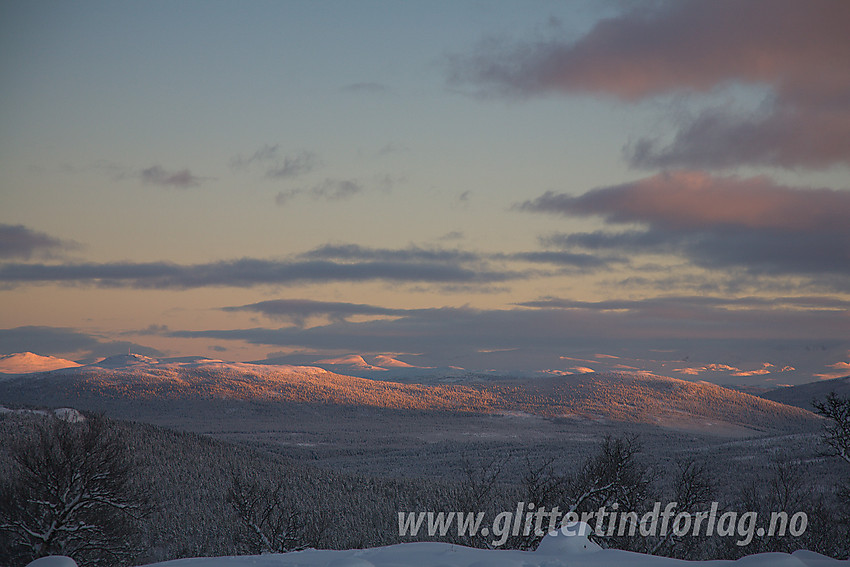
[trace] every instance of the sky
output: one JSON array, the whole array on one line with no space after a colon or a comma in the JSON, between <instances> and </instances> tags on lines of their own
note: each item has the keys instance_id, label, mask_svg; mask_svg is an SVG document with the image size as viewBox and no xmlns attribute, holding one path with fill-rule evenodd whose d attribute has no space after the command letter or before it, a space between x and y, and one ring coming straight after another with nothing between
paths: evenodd
<instances>
[{"instance_id":1,"label":"sky","mask_svg":"<svg viewBox=\"0 0 850 567\"><path fill-rule=\"evenodd\" d=\"M70 2L35 0L0 4L0 354L28 351L83 361L128 351L155 357L199 355L235 361L307 362L347 354L388 355L413 365L504 372L650 371L679 378L749 386L795 384L850 374L850 123L850 3L839 0L524 1L230 1Z\"/></svg>"}]
</instances>

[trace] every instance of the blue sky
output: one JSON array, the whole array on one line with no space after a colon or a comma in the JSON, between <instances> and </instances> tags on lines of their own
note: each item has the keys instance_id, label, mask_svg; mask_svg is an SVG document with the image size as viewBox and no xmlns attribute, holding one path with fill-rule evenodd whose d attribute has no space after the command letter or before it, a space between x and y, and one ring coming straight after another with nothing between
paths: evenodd
<instances>
[{"instance_id":1,"label":"blue sky","mask_svg":"<svg viewBox=\"0 0 850 567\"><path fill-rule=\"evenodd\" d=\"M412 364L503 370L639 369L716 382L793 383L845 374L850 367L850 236L843 220L850 215L850 74L846 69L848 10L844 3L816 2L581 2L5 2L0 18L0 354L26 350L82 360L130 349L158 356L197 354L239 360L287 357L303 361L350 353L391 354Z\"/></svg>"}]
</instances>

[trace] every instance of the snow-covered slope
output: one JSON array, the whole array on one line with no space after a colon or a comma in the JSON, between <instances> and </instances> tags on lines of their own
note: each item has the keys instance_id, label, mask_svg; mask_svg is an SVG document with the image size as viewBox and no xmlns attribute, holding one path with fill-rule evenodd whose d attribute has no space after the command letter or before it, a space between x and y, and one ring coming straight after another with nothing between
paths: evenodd
<instances>
[{"instance_id":1,"label":"snow-covered slope","mask_svg":"<svg viewBox=\"0 0 850 567\"><path fill-rule=\"evenodd\" d=\"M53 410L10 409L0 405L0 415L9 414L23 414L46 415L51 414L62 420L73 423L85 421L85 417L74 408L57 408Z\"/></svg>"},{"instance_id":2,"label":"snow-covered slope","mask_svg":"<svg viewBox=\"0 0 850 567\"><path fill-rule=\"evenodd\" d=\"M761 395L761 397L781 403L808 409L812 408L811 404L812 400L824 400L830 392L834 392L839 396L850 397L850 376L844 377L820 381L772 390Z\"/></svg>"},{"instance_id":3,"label":"snow-covered slope","mask_svg":"<svg viewBox=\"0 0 850 567\"><path fill-rule=\"evenodd\" d=\"M29 352L25 352L6 355L0 355L0 373L19 374L47 371L81 366L77 363L72 361L50 356L44 356Z\"/></svg>"}]
</instances>

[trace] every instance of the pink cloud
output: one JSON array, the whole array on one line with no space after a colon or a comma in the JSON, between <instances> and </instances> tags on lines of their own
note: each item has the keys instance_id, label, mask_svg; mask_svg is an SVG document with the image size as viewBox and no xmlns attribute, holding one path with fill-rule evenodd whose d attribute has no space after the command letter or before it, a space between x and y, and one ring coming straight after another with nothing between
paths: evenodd
<instances>
[{"instance_id":1,"label":"pink cloud","mask_svg":"<svg viewBox=\"0 0 850 567\"><path fill-rule=\"evenodd\" d=\"M729 0L659 2L650 10L642 3L630 11L602 21L575 42L553 39L507 45L490 42L471 55L453 59L449 81L457 84L472 83L488 93L525 97L553 92L605 94L627 101L676 92L707 92L734 83L765 85L774 90L763 116L746 117L711 111L682 124L671 145L664 147L655 140L642 139L630 149L632 163L641 166L721 166L751 163L814 167L850 162L850 66L846 65L850 46L850 3L833 0L750 0L743 2Z\"/></svg>"},{"instance_id":2,"label":"pink cloud","mask_svg":"<svg viewBox=\"0 0 850 567\"><path fill-rule=\"evenodd\" d=\"M757 229L776 228L787 230L831 229L850 234L850 191L794 188L776 184L766 177L745 178L712 176L701 172L677 171L657 175L627 184L593 190L578 197L548 194L537 200L538 205L550 207L556 211L576 213L601 214L614 222L649 222L668 229L689 228L695 229L723 225ZM530 208L540 208L531 203Z\"/></svg>"}]
</instances>

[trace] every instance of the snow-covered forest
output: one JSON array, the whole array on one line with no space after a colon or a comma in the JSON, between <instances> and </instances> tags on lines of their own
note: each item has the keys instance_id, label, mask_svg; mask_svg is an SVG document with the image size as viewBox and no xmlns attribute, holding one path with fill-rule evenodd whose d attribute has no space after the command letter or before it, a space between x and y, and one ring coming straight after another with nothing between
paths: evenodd
<instances>
[{"instance_id":1,"label":"snow-covered forest","mask_svg":"<svg viewBox=\"0 0 850 567\"><path fill-rule=\"evenodd\" d=\"M480 560L491 566L493 556L512 564L538 547L541 537L533 533L508 536L497 555L480 556L457 547L493 548L493 538L448 532L442 537L399 535L399 512L446 511L483 511L489 519L525 501L538 506L593 510L616 503L624 509L649 510L653 501L677 501L680 510L700 511L716 500L722 509L760 512L806 510L808 517L807 531L798 537L755 537L744 547L728 537L589 536L601 548L689 559L733 559L756 553L805 549L831 557L848 557L847 492L840 486L822 486L806 474L806 463L776 461L768 478L747 485L728 487L711 473L710 463L688 461L662 467L643 451L638 437L606 437L580 462L564 465L555 457L548 459L512 453L500 459L468 459L463 480L451 481L424 469L418 477L399 480L333 472L246 446L142 424L67 411L60 414L5 411L0 416L2 499L1 565L18 566L42 554L72 555L82 565L144 564L188 557L231 556L307 549L355 550L430 540L442 543L443 547L402 547L420 553L456 554L458 562L443 557L437 563L464 565ZM287 556L296 564L324 565L343 556L307 552ZM503 475L508 468L521 471L520 477ZM838 467L850 465L833 456ZM825 433L824 453L831 448Z\"/></svg>"}]
</instances>

